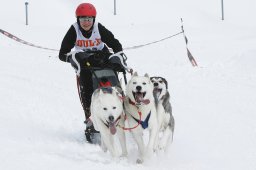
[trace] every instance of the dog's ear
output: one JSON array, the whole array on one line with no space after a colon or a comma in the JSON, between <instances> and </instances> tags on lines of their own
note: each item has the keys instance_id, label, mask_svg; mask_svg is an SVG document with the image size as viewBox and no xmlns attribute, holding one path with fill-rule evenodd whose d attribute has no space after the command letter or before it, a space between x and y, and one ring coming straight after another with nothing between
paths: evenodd
<instances>
[{"instance_id":1,"label":"dog's ear","mask_svg":"<svg viewBox=\"0 0 256 170\"><path fill-rule=\"evenodd\" d=\"M150 78L150 77L147 72L144 76L145 77Z\"/></svg>"},{"instance_id":2,"label":"dog's ear","mask_svg":"<svg viewBox=\"0 0 256 170\"><path fill-rule=\"evenodd\" d=\"M99 96L103 95L103 93L104 93L102 89L99 89Z\"/></svg>"},{"instance_id":3,"label":"dog's ear","mask_svg":"<svg viewBox=\"0 0 256 170\"><path fill-rule=\"evenodd\" d=\"M138 75L137 71L136 73L135 71L134 74L133 73L131 78L139 76Z\"/></svg>"},{"instance_id":4,"label":"dog's ear","mask_svg":"<svg viewBox=\"0 0 256 170\"><path fill-rule=\"evenodd\" d=\"M164 81L164 82L166 86L166 89L168 89L168 83L166 79L164 78L161 79Z\"/></svg>"}]
</instances>

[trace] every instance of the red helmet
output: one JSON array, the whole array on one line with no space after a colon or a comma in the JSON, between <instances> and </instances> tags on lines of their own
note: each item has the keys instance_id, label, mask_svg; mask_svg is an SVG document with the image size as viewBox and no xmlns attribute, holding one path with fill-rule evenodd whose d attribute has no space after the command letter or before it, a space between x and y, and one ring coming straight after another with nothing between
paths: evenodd
<instances>
[{"instance_id":1,"label":"red helmet","mask_svg":"<svg viewBox=\"0 0 256 170\"><path fill-rule=\"evenodd\" d=\"M83 3L79 5L76 10L76 17L85 16L97 17L96 16L96 9L92 4L88 3Z\"/></svg>"}]
</instances>

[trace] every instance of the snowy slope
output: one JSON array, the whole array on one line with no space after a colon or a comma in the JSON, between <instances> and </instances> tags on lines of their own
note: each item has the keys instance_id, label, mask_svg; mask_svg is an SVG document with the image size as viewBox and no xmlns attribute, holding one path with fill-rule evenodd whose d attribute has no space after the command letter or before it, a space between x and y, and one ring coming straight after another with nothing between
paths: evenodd
<instances>
[{"instance_id":1,"label":"snowy slope","mask_svg":"<svg viewBox=\"0 0 256 170\"><path fill-rule=\"evenodd\" d=\"M109 153L103 153L99 146L86 144L83 134L84 126L83 122L84 118L77 92L74 71L71 66L58 60L58 52L43 50L21 44L10 39L0 34L1 53L0 72L0 169L12 170L17 169L97 169L135 169L212 170L238 170L242 169L251 170L256 169L256 123L255 107L256 95L256 47L255 0L238 1L224 0L225 10L225 21L221 20L220 2L212 2L200 0L181 0L177 1L163 0L141 0L117 1L117 15L113 16L113 1L90 0L98 9L98 20L113 32L122 43L125 48L154 41L176 33L180 31L180 18L183 18L185 31L189 41L189 48L198 63L199 67L192 67L186 55L184 38L180 35L162 42L134 50L127 50L128 62L130 66L141 74L164 76L168 79L176 125L173 143L166 154L161 153L153 157L151 161L141 165L135 165L137 149L129 133L127 132L129 154L127 158L112 160ZM83 1L59 0L29 1L29 25L25 26L25 3L17 0L3 1L0 7L0 28L14 34L20 38L35 44L51 48L59 49L63 37L70 26L75 21L74 12L77 5Z\"/></svg>"}]
</instances>

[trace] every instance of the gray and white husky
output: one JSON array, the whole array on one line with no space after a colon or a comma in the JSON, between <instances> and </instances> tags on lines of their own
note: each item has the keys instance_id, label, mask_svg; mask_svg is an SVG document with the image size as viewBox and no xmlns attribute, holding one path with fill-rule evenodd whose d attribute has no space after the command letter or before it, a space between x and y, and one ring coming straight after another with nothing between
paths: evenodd
<instances>
[{"instance_id":1,"label":"gray and white husky","mask_svg":"<svg viewBox=\"0 0 256 170\"><path fill-rule=\"evenodd\" d=\"M170 140L173 141L173 136L175 123L174 118L172 114L172 107L170 101L170 95L168 91L168 84L165 78L161 77L151 77L150 79L153 84L154 88L153 93L157 110L157 114L159 129L159 134L158 149L166 151L168 144Z\"/></svg>"}]
</instances>

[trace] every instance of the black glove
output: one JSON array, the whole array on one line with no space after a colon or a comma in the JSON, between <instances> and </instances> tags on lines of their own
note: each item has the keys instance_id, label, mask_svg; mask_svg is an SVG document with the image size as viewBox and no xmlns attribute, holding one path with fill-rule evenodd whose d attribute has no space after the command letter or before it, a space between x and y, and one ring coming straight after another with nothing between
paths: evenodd
<instances>
[{"instance_id":1,"label":"black glove","mask_svg":"<svg viewBox=\"0 0 256 170\"><path fill-rule=\"evenodd\" d=\"M108 59L111 54L111 53L106 52L102 51L90 51L89 53L91 54L89 58L88 57L88 61L92 67L106 67L107 62L108 64Z\"/></svg>"},{"instance_id":2,"label":"black glove","mask_svg":"<svg viewBox=\"0 0 256 170\"><path fill-rule=\"evenodd\" d=\"M127 58L125 54L121 51L120 52L113 54L109 57L109 62L111 66L111 68L115 70L116 71L120 72L124 72L126 70L127 66L126 62Z\"/></svg>"},{"instance_id":3,"label":"black glove","mask_svg":"<svg viewBox=\"0 0 256 170\"><path fill-rule=\"evenodd\" d=\"M71 65L75 70L78 76L79 74L80 76L81 66L86 66L87 61L88 62L90 56L91 55L85 52L81 52L75 53L77 52L72 52L68 54L66 58L66 61L70 63L71 63Z\"/></svg>"}]
</instances>

